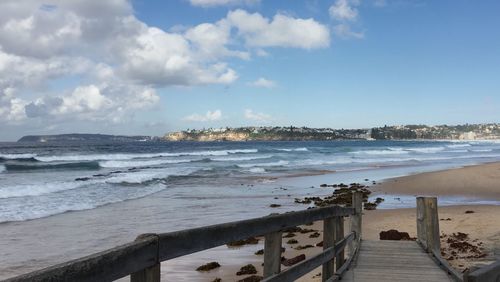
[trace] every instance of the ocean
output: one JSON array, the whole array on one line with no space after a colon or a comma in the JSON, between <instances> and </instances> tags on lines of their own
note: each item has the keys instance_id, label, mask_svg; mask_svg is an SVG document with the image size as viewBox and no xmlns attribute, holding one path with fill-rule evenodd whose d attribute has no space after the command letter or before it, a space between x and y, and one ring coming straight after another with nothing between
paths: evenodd
<instances>
[{"instance_id":1,"label":"ocean","mask_svg":"<svg viewBox=\"0 0 500 282\"><path fill-rule=\"evenodd\" d=\"M76 143L56 144L34 143L0 143L0 222L21 221L50 216L70 211L87 210L110 204L149 196L164 190L180 187L187 190L200 186L214 186L221 195L237 194L232 187L222 191L218 188L252 183L256 180L272 183L272 179L292 176L296 174L316 174L331 170L339 174L364 170L378 180L387 177L500 160L500 143L493 141L448 142L444 141L335 141L331 142L212 142L208 143L186 142L143 142L102 144ZM397 168L397 175L392 171L387 168Z\"/></svg>"},{"instance_id":2,"label":"ocean","mask_svg":"<svg viewBox=\"0 0 500 282\"><path fill-rule=\"evenodd\" d=\"M0 143L0 258L0 279L88 254L131 241L140 233L153 232L164 232L266 215L270 213L304 209L305 205L294 203L294 198L310 195L328 195L331 191L319 188L320 184L360 182L369 185L393 177L496 161L500 161L500 142L496 141L308 141L304 142L162 142L100 143ZM414 204L414 197L398 197L398 202L387 199L379 208L405 207ZM270 208L269 204L280 204L280 208ZM447 199L452 203L461 199Z\"/></svg>"}]
</instances>

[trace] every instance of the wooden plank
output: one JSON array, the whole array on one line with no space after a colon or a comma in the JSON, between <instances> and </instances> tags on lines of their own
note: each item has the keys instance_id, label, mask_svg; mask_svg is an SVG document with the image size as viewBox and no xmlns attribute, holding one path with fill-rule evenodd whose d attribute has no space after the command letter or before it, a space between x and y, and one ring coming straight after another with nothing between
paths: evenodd
<instances>
[{"instance_id":1,"label":"wooden plank","mask_svg":"<svg viewBox=\"0 0 500 282\"><path fill-rule=\"evenodd\" d=\"M161 269L161 265L158 263L151 267L142 270L131 274L130 277L130 281L133 282L160 282L161 278L160 277Z\"/></svg>"},{"instance_id":2,"label":"wooden plank","mask_svg":"<svg viewBox=\"0 0 500 282\"><path fill-rule=\"evenodd\" d=\"M335 206L328 206L330 207L317 208L295 212L268 216L259 218L209 226L174 232L159 234L159 238L160 252L159 250L160 261L171 259L181 256L204 250L225 244L233 241L245 239L252 236L257 236L308 223L330 217L337 216L346 216L354 213L354 209Z\"/></svg>"},{"instance_id":3,"label":"wooden plank","mask_svg":"<svg viewBox=\"0 0 500 282\"><path fill-rule=\"evenodd\" d=\"M351 232L355 232L356 236L356 240L351 241L348 248L349 252L350 253L354 253L356 248L357 248L357 243L361 239L362 233L362 204L363 196L361 192L356 192L352 194L352 207L354 210L354 214L350 216L350 230Z\"/></svg>"},{"instance_id":4,"label":"wooden plank","mask_svg":"<svg viewBox=\"0 0 500 282\"><path fill-rule=\"evenodd\" d=\"M362 241L357 258L352 268L343 275L341 281L354 281L358 282L369 281L389 281L393 282L400 281L452 281L450 276L439 268L439 267L427 253L421 249L417 243L412 241Z\"/></svg>"},{"instance_id":5,"label":"wooden plank","mask_svg":"<svg viewBox=\"0 0 500 282\"><path fill-rule=\"evenodd\" d=\"M263 280L263 282L284 282L293 281L314 270L314 269L328 261L332 260L339 252L343 250L350 241L354 239L355 235L354 233L350 233L350 234L336 244L336 245L325 250L321 253L312 257L293 266L283 271L278 274L274 275Z\"/></svg>"},{"instance_id":6,"label":"wooden plank","mask_svg":"<svg viewBox=\"0 0 500 282\"><path fill-rule=\"evenodd\" d=\"M269 233L265 235L264 256L264 269L263 271L264 277L268 277L280 272L281 260L282 236L282 232L272 232L274 233Z\"/></svg>"},{"instance_id":7,"label":"wooden plank","mask_svg":"<svg viewBox=\"0 0 500 282\"><path fill-rule=\"evenodd\" d=\"M342 217L335 217L334 224L334 242L337 242L344 238L344 218ZM345 261L344 256L344 251L341 251L335 258L335 267L338 272L339 267L340 268L341 268Z\"/></svg>"},{"instance_id":8,"label":"wooden plank","mask_svg":"<svg viewBox=\"0 0 500 282\"><path fill-rule=\"evenodd\" d=\"M334 246L335 244L335 218L328 218L323 220L323 249L324 251ZM334 275L334 262L332 256L332 260L327 261L323 264L322 269L322 281L324 282L329 278Z\"/></svg>"},{"instance_id":9,"label":"wooden plank","mask_svg":"<svg viewBox=\"0 0 500 282\"><path fill-rule=\"evenodd\" d=\"M480 268L474 271L465 274L464 277L464 282L496 282L500 281L500 261L497 261L491 264Z\"/></svg>"},{"instance_id":10,"label":"wooden plank","mask_svg":"<svg viewBox=\"0 0 500 282\"><path fill-rule=\"evenodd\" d=\"M157 259L156 264L152 266L133 273L130 276L130 281L133 282L160 282L161 265L156 254ZM140 234L136 239L136 241L146 240L147 239L151 239L155 240L158 245L158 236L155 234ZM156 252L158 252L158 248L157 247Z\"/></svg>"},{"instance_id":11,"label":"wooden plank","mask_svg":"<svg viewBox=\"0 0 500 282\"><path fill-rule=\"evenodd\" d=\"M112 249L101 252L44 269L5 280L11 282L15 282L28 281L33 282L66 281L112 281L149 267L156 265L158 261L158 240L155 238L149 238L136 241L116 247Z\"/></svg>"},{"instance_id":12,"label":"wooden plank","mask_svg":"<svg viewBox=\"0 0 500 282\"><path fill-rule=\"evenodd\" d=\"M437 201L437 197L424 197L425 211L425 227L427 247L428 252L440 253L440 242L439 223Z\"/></svg>"},{"instance_id":13,"label":"wooden plank","mask_svg":"<svg viewBox=\"0 0 500 282\"><path fill-rule=\"evenodd\" d=\"M417 240L421 243L425 250L427 248L425 225L424 221L425 219L425 208L424 197L417 197L416 200L417 218L416 216L417 232Z\"/></svg>"}]
</instances>

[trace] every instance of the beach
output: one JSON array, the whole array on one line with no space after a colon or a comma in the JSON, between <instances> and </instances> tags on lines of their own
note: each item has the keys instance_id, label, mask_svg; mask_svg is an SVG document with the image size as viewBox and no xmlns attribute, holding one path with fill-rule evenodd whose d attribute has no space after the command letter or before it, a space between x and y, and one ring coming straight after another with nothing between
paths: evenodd
<instances>
[{"instance_id":1,"label":"beach","mask_svg":"<svg viewBox=\"0 0 500 282\"><path fill-rule=\"evenodd\" d=\"M461 205L439 206L440 229L443 253L443 257L449 259L449 263L460 272L475 266L479 267L492 262L500 257L500 205L476 205ZM500 163L485 164L435 172L417 174L393 179L389 179L379 185L375 185L374 191L377 196L393 197L400 194L433 196L462 197L470 197L483 200L500 198ZM403 232L408 232L411 238L416 238L416 208L410 208L363 210L362 240L379 240L379 232L394 229ZM308 258L322 250L317 244L322 241L322 222L316 222L310 226L301 226L307 233L293 232L294 237L288 233L284 233L283 242L285 249L283 256L288 259L303 254ZM186 270L185 276L201 281L209 281L216 278L220 278L224 281L236 281L248 276L239 276L235 275L241 265L228 264L224 266L224 258L212 258L211 262L221 260L221 268L205 273L193 271L198 265L192 265L192 273ZM470 258L467 252L452 259L450 253L452 251L446 241L452 234L460 232L468 235L467 242L478 247L485 256L478 258ZM240 260L247 255L247 263L253 264L258 271L257 275L262 275L262 255L254 255L256 251L263 248L263 237L257 245L246 245L239 248L226 248L227 253L239 253ZM321 281L321 266L298 281ZM167 264L164 274L167 278L172 274L168 270L178 265L174 261ZM303 250L297 250L298 245L303 247L308 245L314 246ZM321 234L319 237L309 238L316 231ZM349 230L349 223L346 219L344 230ZM286 243L291 239L295 239L298 243L292 244ZM203 260L193 259L196 263L202 264ZM418 187L423 186L421 193Z\"/></svg>"},{"instance_id":2,"label":"beach","mask_svg":"<svg viewBox=\"0 0 500 282\"><path fill-rule=\"evenodd\" d=\"M0 280L108 249L132 241L141 233L161 233L300 210L313 207L314 203L301 203L300 199L333 195L333 184L360 183L372 191L369 201L374 202L378 196L384 199L375 210L365 211L363 239L376 239L380 231L392 228L407 232L413 237L415 233L415 195L438 195L441 215L442 230L448 234L455 232L468 232L471 241L481 242L489 255L476 261L487 261L497 252L498 236L495 230L500 200L498 196L498 160L500 156L500 145L495 142L397 141L358 141L312 142L230 142L208 143L99 144L85 147L71 144L50 147L10 144L2 146L0 183ZM244 277L234 275L243 266L250 263L261 273L262 255L253 254L264 247L262 237L258 244L232 248L222 246L162 263L162 278L167 281L210 281L217 277L227 281L236 281ZM314 245L321 241L321 222L302 228L315 230L284 239L285 258L289 259L303 253L308 257L322 249ZM220 262L221 268L204 273L196 271L197 267L212 261ZM456 259L453 263L464 268L470 264ZM469 178L469 188L458 189ZM314 247L299 250L293 249L307 244ZM306 281L318 274L318 270L305 277ZM487 206L488 217L480 217ZM286 244L293 237L298 244ZM320 236L308 238L317 231ZM463 209L475 212L463 214Z\"/></svg>"},{"instance_id":3,"label":"beach","mask_svg":"<svg viewBox=\"0 0 500 282\"><path fill-rule=\"evenodd\" d=\"M374 192L379 192L385 194L425 195L426 196L462 196L471 199L500 200L500 163L495 162L481 165L467 166L462 168L440 171L430 172L402 177L394 178L386 181L381 185L375 187Z\"/></svg>"}]
</instances>

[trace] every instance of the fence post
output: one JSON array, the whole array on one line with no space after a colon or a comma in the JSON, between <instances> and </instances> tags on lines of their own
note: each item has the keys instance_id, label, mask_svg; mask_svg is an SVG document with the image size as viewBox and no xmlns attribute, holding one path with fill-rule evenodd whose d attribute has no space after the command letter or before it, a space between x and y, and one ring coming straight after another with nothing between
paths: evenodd
<instances>
[{"instance_id":1,"label":"fence post","mask_svg":"<svg viewBox=\"0 0 500 282\"><path fill-rule=\"evenodd\" d=\"M142 234L138 236L135 240L136 241L153 238L157 239L156 240L157 247L156 256L156 264L152 266L131 274L130 277L130 282L160 282L160 269L161 265L159 261L159 237L155 234L148 233L146 234Z\"/></svg>"},{"instance_id":2,"label":"fence post","mask_svg":"<svg viewBox=\"0 0 500 282\"><path fill-rule=\"evenodd\" d=\"M349 252L350 256L352 256L359 243L361 239L362 229L362 206L363 196L362 192L354 192L352 195L352 206L355 210L355 214L350 216L350 228L351 232L355 232L355 239L350 242L349 247Z\"/></svg>"},{"instance_id":3,"label":"fence post","mask_svg":"<svg viewBox=\"0 0 500 282\"><path fill-rule=\"evenodd\" d=\"M280 272L281 259L282 237L282 231L277 232L269 233L265 235L264 249L264 271L263 269L264 278L271 276Z\"/></svg>"},{"instance_id":4,"label":"fence post","mask_svg":"<svg viewBox=\"0 0 500 282\"><path fill-rule=\"evenodd\" d=\"M425 208L424 197L417 197L416 199L417 213L416 221L417 227L417 239L426 250L427 250L426 232L425 227L426 226L425 221Z\"/></svg>"},{"instance_id":5,"label":"fence post","mask_svg":"<svg viewBox=\"0 0 500 282\"><path fill-rule=\"evenodd\" d=\"M323 248L324 250L328 248L333 247L335 243L335 217L331 217L323 219ZM334 275L334 261L333 259L323 264L322 269L322 282L326 281Z\"/></svg>"},{"instance_id":6,"label":"fence post","mask_svg":"<svg viewBox=\"0 0 500 282\"><path fill-rule=\"evenodd\" d=\"M424 197L425 211L425 227L427 247L427 252L432 252L439 256L440 253L440 238L439 223L437 203L437 197Z\"/></svg>"},{"instance_id":7,"label":"fence post","mask_svg":"<svg viewBox=\"0 0 500 282\"><path fill-rule=\"evenodd\" d=\"M427 252L437 254L435 255L440 255L440 238L439 223L437 201L437 197L417 197L417 238Z\"/></svg>"},{"instance_id":8,"label":"fence post","mask_svg":"<svg viewBox=\"0 0 500 282\"><path fill-rule=\"evenodd\" d=\"M335 225L334 230L335 228L334 235L334 242L336 243L343 239L344 237L344 217L342 216L337 216L333 219L335 219ZM337 270L344 264L344 251L342 250L335 258L336 271Z\"/></svg>"}]
</instances>

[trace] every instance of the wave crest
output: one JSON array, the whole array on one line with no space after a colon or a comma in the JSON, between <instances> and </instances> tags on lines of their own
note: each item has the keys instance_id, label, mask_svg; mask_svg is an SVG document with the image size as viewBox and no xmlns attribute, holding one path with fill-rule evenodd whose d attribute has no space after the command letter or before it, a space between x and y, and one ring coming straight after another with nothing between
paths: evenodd
<instances>
[{"instance_id":1,"label":"wave crest","mask_svg":"<svg viewBox=\"0 0 500 282\"><path fill-rule=\"evenodd\" d=\"M93 161L89 161L87 162L61 163L53 164L27 163L23 164L19 163L8 163L4 164L7 171L19 171L42 170L56 169L73 170L96 170L100 168L99 162Z\"/></svg>"}]
</instances>

